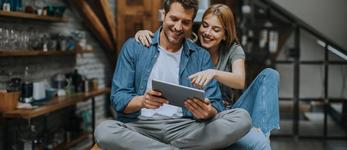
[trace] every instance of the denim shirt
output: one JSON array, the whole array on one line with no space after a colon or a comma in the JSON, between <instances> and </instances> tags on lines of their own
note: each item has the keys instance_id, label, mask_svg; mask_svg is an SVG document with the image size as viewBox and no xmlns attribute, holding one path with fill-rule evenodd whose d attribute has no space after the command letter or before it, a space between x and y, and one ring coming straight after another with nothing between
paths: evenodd
<instances>
[{"instance_id":1,"label":"denim shirt","mask_svg":"<svg viewBox=\"0 0 347 150\"><path fill-rule=\"evenodd\" d=\"M140 114L140 110L136 112L127 114L123 112L131 100L136 96L144 95L146 88L148 79L153 66L156 61L159 54L158 45L159 47L159 37L161 28L154 33L150 47L146 47L139 43L133 38L128 39L124 44L119 55L112 83L111 100L112 106L117 113L117 120L124 122L130 122L135 121ZM188 78L189 75L208 69L213 68L209 53L204 49L191 42L190 40L183 40L183 47L179 69L179 84L190 87L194 87L190 80ZM205 93L205 97L209 99L215 109L219 112L223 111L223 105L221 99L221 93L218 85L215 80L211 80L209 84L204 87ZM193 118L192 113L185 108L183 108L183 118Z\"/></svg>"}]
</instances>

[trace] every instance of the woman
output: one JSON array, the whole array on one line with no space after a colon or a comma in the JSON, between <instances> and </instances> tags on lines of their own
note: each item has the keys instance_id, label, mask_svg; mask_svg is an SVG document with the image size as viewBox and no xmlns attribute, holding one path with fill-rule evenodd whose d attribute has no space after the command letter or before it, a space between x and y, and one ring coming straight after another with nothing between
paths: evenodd
<instances>
[{"instance_id":1,"label":"woman","mask_svg":"<svg viewBox=\"0 0 347 150\"><path fill-rule=\"evenodd\" d=\"M215 69L210 69L196 73L189 77L194 85L202 89L210 80L214 79L218 81L222 92L222 97L225 102L227 108L244 108L249 112L252 118L253 127L250 132L229 148L233 149L271 149L269 141L266 139L270 136L270 131L275 128L279 128L279 116L278 93L278 87L279 77L278 72L272 69L265 69L261 72L237 101L233 102L233 93L232 89L243 89L245 85L245 70L244 63L245 55L243 50L238 41L236 31L234 15L228 6L221 4L216 4L209 7L204 13L202 22L199 28L198 35L199 39L198 44L208 50L211 56L212 61L215 66ZM135 38L137 41L147 46L151 45L151 31L144 30L136 33Z\"/></svg>"}]
</instances>

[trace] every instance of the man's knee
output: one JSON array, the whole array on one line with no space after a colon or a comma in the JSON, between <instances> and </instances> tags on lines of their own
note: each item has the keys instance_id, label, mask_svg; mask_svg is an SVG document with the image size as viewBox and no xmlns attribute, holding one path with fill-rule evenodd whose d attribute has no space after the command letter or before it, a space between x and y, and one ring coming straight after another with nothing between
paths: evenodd
<instances>
[{"instance_id":1,"label":"man's knee","mask_svg":"<svg viewBox=\"0 0 347 150\"><path fill-rule=\"evenodd\" d=\"M115 133L118 128L119 130L120 125L121 124L116 121L111 120L107 120L101 123L95 128L94 135L96 143L102 148L105 146L103 145L108 145L108 143L113 141L116 139L112 138L111 139L111 134ZM110 128L112 128L112 131L110 131Z\"/></svg>"},{"instance_id":2,"label":"man's knee","mask_svg":"<svg viewBox=\"0 0 347 150\"><path fill-rule=\"evenodd\" d=\"M226 110L228 111L227 114L229 115L223 115L222 118L229 120L233 122L237 122L238 123L237 128L238 126L239 130L244 131L246 133L250 130L252 125L251 120L251 118L249 114L245 109L239 108L234 108L236 109Z\"/></svg>"},{"instance_id":3,"label":"man's knee","mask_svg":"<svg viewBox=\"0 0 347 150\"><path fill-rule=\"evenodd\" d=\"M250 114L245 109L239 108L235 108L235 111L240 120L240 126L243 127L244 127L244 129L248 131L250 130L252 125L251 120Z\"/></svg>"}]
</instances>

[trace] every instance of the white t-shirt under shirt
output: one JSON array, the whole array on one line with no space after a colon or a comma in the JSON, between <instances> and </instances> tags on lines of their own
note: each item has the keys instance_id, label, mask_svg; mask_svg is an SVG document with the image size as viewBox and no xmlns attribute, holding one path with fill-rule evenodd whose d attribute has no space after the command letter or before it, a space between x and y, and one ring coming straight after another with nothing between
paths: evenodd
<instances>
[{"instance_id":1,"label":"white t-shirt under shirt","mask_svg":"<svg viewBox=\"0 0 347 150\"><path fill-rule=\"evenodd\" d=\"M180 48L178 52L173 53L166 50L159 46L159 54L157 60L154 65L152 69L148 80L147 85L146 91L152 89L152 79L154 79L168 82L176 84L179 84L179 67L181 55L183 47ZM142 108L141 111L141 116L156 118L162 118L163 116L173 118L179 118L183 116L181 107L179 107L167 104L164 104L164 105L157 109L150 109Z\"/></svg>"}]
</instances>

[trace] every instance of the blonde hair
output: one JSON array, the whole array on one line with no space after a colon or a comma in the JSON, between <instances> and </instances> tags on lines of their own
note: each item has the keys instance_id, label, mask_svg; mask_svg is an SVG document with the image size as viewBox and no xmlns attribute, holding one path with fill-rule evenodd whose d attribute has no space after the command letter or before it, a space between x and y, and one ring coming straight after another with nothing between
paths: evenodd
<instances>
[{"instance_id":1,"label":"blonde hair","mask_svg":"<svg viewBox=\"0 0 347 150\"><path fill-rule=\"evenodd\" d=\"M203 20L207 15L211 14L217 16L219 21L222 23L222 27L223 27L226 33L225 35L226 37L224 42L229 48L235 42L239 43L239 41L237 37L235 22L235 18L233 13L230 8L226 5L222 4L215 4L213 5L212 5L207 9L203 15Z\"/></svg>"}]
</instances>

